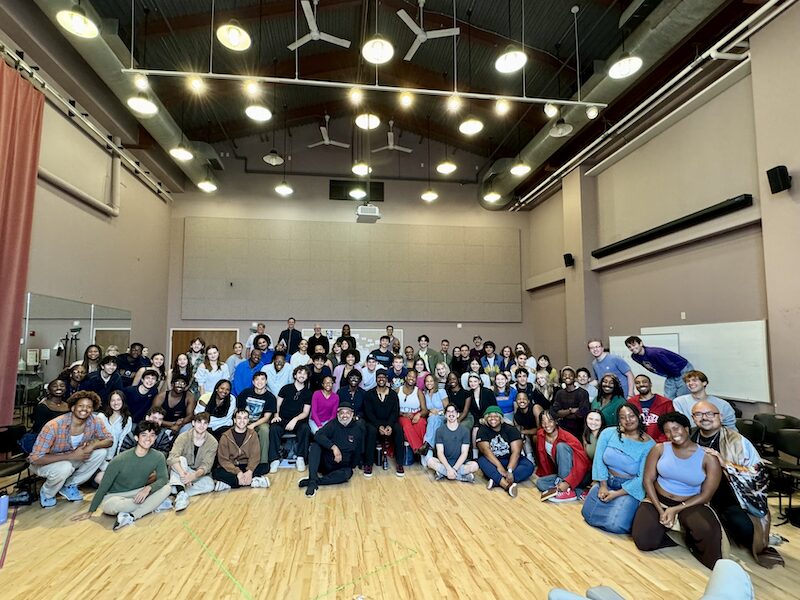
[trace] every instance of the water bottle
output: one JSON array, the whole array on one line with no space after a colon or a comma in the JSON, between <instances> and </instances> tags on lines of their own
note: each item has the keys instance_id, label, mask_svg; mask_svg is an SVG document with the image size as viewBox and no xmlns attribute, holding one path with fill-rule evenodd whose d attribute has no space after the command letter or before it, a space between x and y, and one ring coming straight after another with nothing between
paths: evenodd
<instances>
[{"instance_id":1,"label":"water bottle","mask_svg":"<svg viewBox=\"0 0 800 600\"><path fill-rule=\"evenodd\" d=\"M9 496L4 493L0 498L0 525L4 524L7 520L8 516L9 500Z\"/></svg>"},{"instance_id":2,"label":"water bottle","mask_svg":"<svg viewBox=\"0 0 800 600\"><path fill-rule=\"evenodd\" d=\"M389 468L389 464L387 448L385 445L382 450L382 466L383 470L388 470Z\"/></svg>"}]
</instances>

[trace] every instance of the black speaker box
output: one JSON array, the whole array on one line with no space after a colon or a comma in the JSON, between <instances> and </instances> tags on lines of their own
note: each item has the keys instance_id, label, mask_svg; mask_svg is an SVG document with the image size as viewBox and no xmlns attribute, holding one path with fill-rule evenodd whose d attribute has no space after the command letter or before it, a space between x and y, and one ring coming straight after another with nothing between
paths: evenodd
<instances>
[{"instance_id":1,"label":"black speaker box","mask_svg":"<svg viewBox=\"0 0 800 600\"><path fill-rule=\"evenodd\" d=\"M563 255L563 258L565 267L572 267L575 265L575 261L574 257L571 253L567 253Z\"/></svg>"},{"instance_id":2,"label":"black speaker box","mask_svg":"<svg viewBox=\"0 0 800 600\"><path fill-rule=\"evenodd\" d=\"M792 178L789 174L786 166L780 165L768 170L767 175L769 182L771 192L774 194L787 190L791 188L791 182Z\"/></svg>"}]
</instances>

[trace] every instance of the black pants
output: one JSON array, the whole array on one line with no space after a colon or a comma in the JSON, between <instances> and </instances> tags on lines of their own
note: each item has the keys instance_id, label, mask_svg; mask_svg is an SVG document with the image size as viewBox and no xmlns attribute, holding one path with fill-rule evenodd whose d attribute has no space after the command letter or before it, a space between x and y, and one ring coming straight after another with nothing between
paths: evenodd
<instances>
[{"instance_id":1,"label":"black pants","mask_svg":"<svg viewBox=\"0 0 800 600\"><path fill-rule=\"evenodd\" d=\"M365 440L364 465L370 465L374 463L375 450L377 441L379 436L377 427L370 423L365 422L366 433ZM404 443L405 441L403 431L398 421L391 425L392 429L391 440L394 445L395 458L398 464L403 464L404 454ZM380 436L382 440L387 436Z\"/></svg>"},{"instance_id":2,"label":"black pants","mask_svg":"<svg viewBox=\"0 0 800 600\"><path fill-rule=\"evenodd\" d=\"M753 544L754 528L752 521L748 515L738 504L720 505L712 505L724 529L733 541L737 544L750 550ZM727 483L723 481L719 485Z\"/></svg>"},{"instance_id":3,"label":"black pants","mask_svg":"<svg viewBox=\"0 0 800 600\"><path fill-rule=\"evenodd\" d=\"M232 426L228 425L230 426L222 426L215 430L210 430L210 432L214 438L218 441L219 441L224 433L228 430L232 428Z\"/></svg>"},{"instance_id":4,"label":"black pants","mask_svg":"<svg viewBox=\"0 0 800 600\"><path fill-rule=\"evenodd\" d=\"M309 480L319 485L333 485L347 482L353 475L352 465L343 461L338 463L334 461L333 454L331 450L323 448L314 441L309 448Z\"/></svg>"},{"instance_id":5,"label":"black pants","mask_svg":"<svg viewBox=\"0 0 800 600\"><path fill-rule=\"evenodd\" d=\"M220 466L218 466L214 468L213 467L211 475L214 480L221 481L229 485L233 488L237 488L240 487L236 474L231 473ZM259 463L253 472L253 477L261 476L269 472L269 465L265 463ZM239 464L241 465L236 465L242 472L247 470L247 464Z\"/></svg>"},{"instance_id":6,"label":"black pants","mask_svg":"<svg viewBox=\"0 0 800 600\"><path fill-rule=\"evenodd\" d=\"M269 427L269 447L268 460L270 463L278 459L281 441L281 437L286 433L285 428L287 421L283 421L276 423L271 423ZM297 423L293 431L288 432L296 435L296 454L305 460L308 456L308 450L311 433L307 421L302 421Z\"/></svg>"}]
</instances>

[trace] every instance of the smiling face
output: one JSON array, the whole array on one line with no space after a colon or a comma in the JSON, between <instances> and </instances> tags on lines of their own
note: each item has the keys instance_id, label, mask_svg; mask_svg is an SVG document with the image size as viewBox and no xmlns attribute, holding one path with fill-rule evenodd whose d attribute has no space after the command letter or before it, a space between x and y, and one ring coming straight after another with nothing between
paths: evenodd
<instances>
[{"instance_id":1,"label":"smiling face","mask_svg":"<svg viewBox=\"0 0 800 600\"><path fill-rule=\"evenodd\" d=\"M142 356L143 347L142 346L137 344L134 344L130 347L129 354L132 358L137 359Z\"/></svg>"},{"instance_id":2,"label":"smiling face","mask_svg":"<svg viewBox=\"0 0 800 600\"><path fill-rule=\"evenodd\" d=\"M587 414L586 420L586 424L590 431L595 432L599 431L602 425L602 419L600 413L596 411L593 411Z\"/></svg>"},{"instance_id":3,"label":"smiling face","mask_svg":"<svg viewBox=\"0 0 800 600\"><path fill-rule=\"evenodd\" d=\"M210 346L207 351L206 356L210 362L217 362L219 359L219 349L215 346Z\"/></svg>"},{"instance_id":4,"label":"smiling face","mask_svg":"<svg viewBox=\"0 0 800 600\"><path fill-rule=\"evenodd\" d=\"M147 430L142 432L135 436L136 441L138 446L144 450L149 450L155 442L157 436L154 431Z\"/></svg>"},{"instance_id":5,"label":"smiling face","mask_svg":"<svg viewBox=\"0 0 800 600\"><path fill-rule=\"evenodd\" d=\"M183 394L186 390L188 386L187 382L183 379L174 379L172 386L172 391L175 396L179 396Z\"/></svg>"},{"instance_id":6,"label":"smiling face","mask_svg":"<svg viewBox=\"0 0 800 600\"><path fill-rule=\"evenodd\" d=\"M79 400L72 406L71 411L74 418L84 422L92 413L94 409L94 405L91 399L87 398L83 398Z\"/></svg>"},{"instance_id":7,"label":"smiling face","mask_svg":"<svg viewBox=\"0 0 800 600\"><path fill-rule=\"evenodd\" d=\"M420 373L426 371L425 364L423 360L421 359L416 359L414 363L414 369L418 372Z\"/></svg>"},{"instance_id":8,"label":"smiling face","mask_svg":"<svg viewBox=\"0 0 800 600\"><path fill-rule=\"evenodd\" d=\"M294 374L294 378L297 383L303 384L307 381L308 377L308 373L306 369L300 367Z\"/></svg>"},{"instance_id":9,"label":"smiling face","mask_svg":"<svg viewBox=\"0 0 800 600\"><path fill-rule=\"evenodd\" d=\"M649 378L645 376L639 375L634 379L635 386L639 394L643 396L646 396L650 394L652 384Z\"/></svg>"},{"instance_id":10,"label":"smiling face","mask_svg":"<svg viewBox=\"0 0 800 600\"><path fill-rule=\"evenodd\" d=\"M231 391L231 384L227 380L223 380L217 389L217 396L219 400L223 401L230 395Z\"/></svg>"},{"instance_id":11,"label":"smiling face","mask_svg":"<svg viewBox=\"0 0 800 600\"><path fill-rule=\"evenodd\" d=\"M282 355L277 355L273 361L273 365L276 371L277 372L278 372L284 368L285 364L285 357Z\"/></svg>"},{"instance_id":12,"label":"smiling face","mask_svg":"<svg viewBox=\"0 0 800 600\"><path fill-rule=\"evenodd\" d=\"M192 427L195 433L202 436L207 430L209 424L207 420L203 419L197 419L192 422Z\"/></svg>"},{"instance_id":13,"label":"smiling face","mask_svg":"<svg viewBox=\"0 0 800 600\"><path fill-rule=\"evenodd\" d=\"M508 380L504 373L500 372L495 377L495 384L498 389L505 389L508 382Z\"/></svg>"},{"instance_id":14,"label":"smiling face","mask_svg":"<svg viewBox=\"0 0 800 600\"><path fill-rule=\"evenodd\" d=\"M570 369L564 369L561 373L562 382L568 386L574 384L575 380L575 373Z\"/></svg>"},{"instance_id":15,"label":"smiling face","mask_svg":"<svg viewBox=\"0 0 800 600\"><path fill-rule=\"evenodd\" d=\"M87 369L82 365L77 366L72 368L71 373L71 379L74 381L79 382L83 381L86 377L87 373Z\"/></svg>"},{"instance_id":16,"label":"smiling face","mask_svg":"<svg viewBox=\"0 0 800 600\"><path fill-rule=\"evenodd\" d=\"M527 394L522 393L518 393L516 397L516 402L518 406L522 411L526 411L529 405L530 405L530 401Z\"/></svg>"},{"instance_id":17,"label":"smiling face","mask_svg":"<svg viewBox=\"0 0 800 600\"><path fill-rule=\"evenodd\" d=\"M100 357L100 350L98 346L91 345L87 348L86 352L86 356L89 360L94 361L98 360Z\"/></svg>"},{"instance_id":18,"label":"smiling face","mask_svg":"<svg viewBox=\"0 0 800 600\"><path fill-rule=\"evenodd\" d=\"M340 407L337 411L337 419L340 424L346 427L352 422L354 414L353 410L348 407Z\"/></svg>"},{"instance_id":19,"label":"smiling face","mask_svg":"<svg viewBox=\"0 0 800 600\"><path fill-rule=\"evenodd\" d=\"M108 376L112 375L117 369L118 365L114 362L108 362L101 366L101 370Z\"/></svg>"},{"instance_id":20,"label":"smiling face","mask_svg":"<svg viewBox=\"0 0 800 600\"><path fill-rule=\"evenodd\" d=\"M458 419L459 414L457 409L454 404L449 404L445 410L445 416L448 423L456 423Z\"/></svg>"},{"instance_id":21,"label":"smiling face","mask_svg":"<svg viewBox=\"0 0 800 600\"><path fill-rule=\"evenodd\" d=\"M440 379L444 379L446 376L447 372L447 368L445 364L443 363L438 363L435 369L436 376Z\"/></svg>"},{"instance_id":22,"label":"smiling face","mask_svg":"<svg viewBox=\"0 0 800 600\"><path fill-rule=\"evenodd\" d=\"M527 359L527 355L523 353L518 353L516 358L516 362L517 366L521 367L525 367Z\"/></svg>"},{"instance_id":23,"label":"smiling face","mask_svg":"<svg viewBox=\"0 0 800 600\"><path fill-rule=\"evenodd\" d=\"M446 382L446 386L451 389L453 389L457 386L459 385L458 377L453 373L451 372L447 377Z\"/></svg>"},{"instance_id":24,"label":"smiling face","mask_svg":"<svg viewBox=\"0 0 800 600\"><path fill-rule=\"evenodd\" d=\"M308 346L308 342L305 340L301 340L299 344L298 345L299 351L304 354L307 352Z\"/></svg>"},{"instance_id":25,"label":"smiling face","mask_svg":"<svg viewBox=\"0 0 800 600\"><path fill-rule=\"evenodd\" d=\"M631 434L637 431L640 423L639 416L630 408L624 405L619 412L619 421L622 432Z\"/></svg>"},{"instance_id":26,"label":"smiling face","mask_svg":"<svg viewBox=\"0 0 800 600\"><path fill-rule=\"evenodd\" d=\"M424 384L425 389L432 392L437 388L436 382L433 376L429 374L425 377Z\"/></svg>"},{"instance_id":27,"label":"smiling face","mask_svg":"<svg viewBox=\"0 0 800 600\"><path fill-rule=\"evenodd\" d=\"M472 376L471 375L468 379L468 386L472 391L476 390L480 387L481 383L480 377Z\"/></svg>"},{"instance_id":28,"label":"smiling face","mask_svg":"<svg viewBox=\"0 0 800 600\"><path fill-rule=\"evenodd\" d=\"M377 387L382 388L386 387L387 385L388 379L386 373L382 372L381 372L377 374L376 379L376 383Z\"/></svg>"},{"instance_id":29,"label":"smiling face","mask_svg":"<svg viewBox=\"0 0 800 600\"><path fill-rule=\"evenodd\" d=\"M536 383L541 387L543 387L547 385L549 380L547 373L537 372L536 377Z\"/></svg>"},{"instance_id":30,"label":"smiling face","mask_svg":"<svg viewBox=\"0 0 800 600\"><path fill-rule=\"evenodd\" d=\"M329 393L332 391L333 383L333 378L329 376L325 376L323 379L322 384L322 389Z\"/></svg>"},{"instance_id":31,"label":"smiling face","mask_svg":"<svg viewBox=\"0 0 800 600\"><path fill-rule=\"evenodd\" d=\"M576 378L579 385L584 386L588 384L590 380L589 374L585 371L582 370L577 373Z\"/></svg>"},{"instance_id":32,"label":"smiling face","mask_svg":"<svg viewBox=\"0 0 800 600\"><path fill-rule=\"evenodd\" d=\"M548 411L541 414L543 416L541 421L542 427L547 434L551 435L555 432L557 428L557 424Z\"/></svg>"},{"instance_id":33,"label":"smiling face","mask_svg":"<svg viewBox=\"0 0 800 600\"><path fill-rule=\"evenodd\" d=\"M604 348L602 343L598 341L592 341L588 344L588 348L593 357L597 358L601 356L604 352Z\"/></svg>"},{"instance_id":34,"label":"smiling face","mask_svg":"<svg viewBox=\"0 0 800 600\"><path fill-rule=\"evenodd\" d=\"M235 431L239 433L243 433L247 428L249 421L249 413L246 411L236 411L234 417L234 421Z\"/></svg>"},{"instance_id":35,"label":"smiling face","mask_svg":"<svg viewBox=\"0 0 800 600\"><path fill-rule=\"evenodd\" d=\"M687 387L691 393L699 393L708 385L696 376L691 377L687 378L685 382Z\"/></svg>"},{"instance_id":36,"label":"smiling face","mask_svg":"<svg viewBox=\"0 0 800 600\"><path fill-rule=\"evenodd\" d=\"M414 355L414 351L413 347L409 346L406 346L404 350L404 354L407 360L413 360Z\"/></svg>"},{"instance_id":37,"label":"smiling face","mask_svg":"<svg viewBox=\"0 0 800 600\"><path fill-rule=\"evenodd\" d=\"M237 356L241 356L243 352L244 347L243 346L240 342L236 342L233 347L233 353Z\"/></svg>"},{"instance_id":38,"label":"smiling face","mask_svg":"<svg viewBox=\"0 0 800 600\"><path fill-rule=\"evenodd\" d=\"M410 370L409 370L405 377L405 384L410 387L414 386L416 383L417 373L412 369Z\"/></svg>"},{"instance_id":39,"label":"smiling face","mask_svg":"<svg viewBox=\"0 0 800 600\"><path fill-rule=\"evenodd\" d=\"M156 376L151 373L142 376L141 383L145 388L149 389L153 388L156 384L158 380Z\"/></svg>"},{"instance_id":40,"label":"smiling face","mask_svg":"<svg viewBox=\"0 0 800 600\"><path fill-rule=\"evenodd\" d=\"M179 354L176 360L176 363L179 368L185 368L188 366L189 362L187 355L182 353L183 354Z\"/></svg>"},{"instance_id":41,"label":"smiling face","mask_svg":"<svg viewBox=\"0 0 800 600\"><path fill-rule=\"evenodd\" d=\"M260 337L256 342L256 348L262 351L266 351L268 349L269 343L266 337Z\"/></svg>"},{"instance_id":42,"label":"smiling face","mask_svg":"<svg viewBox=\"0 0 800 600\"><path fill-rule=\"evenodd\" d=\"M120 411L123 405L123 401L120 395L116 393L112 393L109 399L109 405L112 410L117 412Z\"/></svg>"},{"instance_id":43,"label":"smiling face","mask_svg":"<svg viewBox=\"0 0 800 600\"><path fill-rule=\"evenodd\" d=\"M160 412L153 412L152 414L146 415L145 420L149 422L155 423L156 425L161 426L164 420L164 414Z\"/></svg>"},{"instance_id":44,"label":"smiling face","mask_svg":"<svg viewBox=\"0 0 800 600\"><path fill-rule=\"evenodd\" d=\"M67 388L66 383L62 380L58 379L51 382L48 387L49 395L56 398L60 399L64 397Z\"/></svg>"},{"instance_id":45,"label":"smiling face","mask_svg":"<svg viewBox=\"0 0 800 600\"><path fill-rule=\"evenodd\" d=\"M484 417L487 425L493 429L498 429L501 423L502 419L500 414L496 412L493 412L488 415Z\"/></svg>"},{"instance_id":46,"label":"smiling face","mask_svg":"<svg viewBox=\"0 0 800 600\"><path fill-rule=\"evenodd\" d=\"M601 392L606 395L609 395L613 393L615 385L614 386L615 380L613 375L606 375L601 379L600 386Z\"/></svg>"},{"instance_id":47,"label":"smiling face","mask_svg":"<svg viewBox=\"0 0 800 600\"><path fill-rule=\"evenodd\" d=\"M674 445L679 446L683 445L689 439L689 429L676 422L669 421L664 424L664 433L666 436Z\"/></svg>"},{"instance_id":48,"label":"smiling face","mask_svg":"<svg viewBox=\"0 0 800 600\"><path fill-rule=\"evenodd\" d=\"M160 353L157 353L152 356L151 360L153 367L158 368L162 368L165 362L165 358L164 355Z\"/></svg>"},{"instance_id":49,"label":"smiling face","mask_svg":"<svg viewBox=\"0 0 800 600\"><path fill-rule=\"evenodd\" d=\"M477 373L481 370L481 365L480 361L474 358L469 362L469 371L472 372Z\"/></svg>"},{"instance_id":50,"label":"smiling face","mask_svg":"<svg viewBox=\"0 0 800 600\"><path fill-rule=\"evenodd\" d=\"M200 353L203 349L203 345L201 341L199 339L195 339L191 344L190 347L192 351L196 353Z\"/></svg>"},{"instance_id":51,"label":"smiling face","mask_svg":"<svg viewBox=\"0 0 800 600\"><path fill-rule=\"evenodd\" d=\"M422 350L426 350L428 348L429 344L429 339L425 336L421 336L418 341L420 349Z\"/></svg>"}]
</instances>

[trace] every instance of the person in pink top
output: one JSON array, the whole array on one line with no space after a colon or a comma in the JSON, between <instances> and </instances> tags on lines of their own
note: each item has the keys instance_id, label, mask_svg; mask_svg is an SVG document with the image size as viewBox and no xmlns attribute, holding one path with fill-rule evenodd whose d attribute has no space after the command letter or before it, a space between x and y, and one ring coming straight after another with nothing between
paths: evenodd
<instances>
[{"instance_id":1,"label":"person in pink top","mask_svg":"<svg viewBox=\"0 0 800 600\"><path fill-rule=\"evenodd\" d=\"M336 418L339 402L339 398L337 394L332 391L334 381L332 376L326 375L322 381L322 389L314 392L312 396L311 409L309 424L312 433L316 433L318 429L330 420Z\"/></svg>"},{"instance_id":2,"label":"person in pink top","mask_svg":"<svg viewBox=\"0 0 800 600\"><path fill-rule=\"evenodd\" d=\"M430 374L427 370L424 361L420 358L416 358L414 365L414 369L417 373L416 385L418 389L424 392L425 388L424 383L426 376Z\"/></svg>"}]
</instances>

